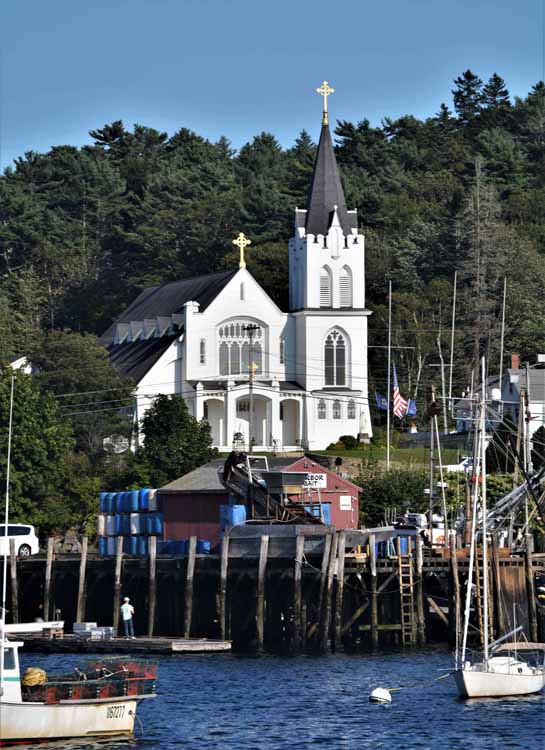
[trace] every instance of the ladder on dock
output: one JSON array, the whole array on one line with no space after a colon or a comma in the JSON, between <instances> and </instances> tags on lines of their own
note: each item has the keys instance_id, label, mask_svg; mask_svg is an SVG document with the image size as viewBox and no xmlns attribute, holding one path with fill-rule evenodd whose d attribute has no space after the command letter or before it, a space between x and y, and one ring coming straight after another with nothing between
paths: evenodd
<instances>
[{"instance_id":1,"label":"ladder on dock","mask_svg":"<svg viewBox=\"0 0 545 750\"><path fill-rule=\"evenodd\" d=\"M481 646L484 642L484 585L484 575L482 554L475 555L475 606L477 615L479 631L481 640ZM493 584L490 567L488 580L489 582L488 612L489 634L489 642L494 641L493 630L492 592L491 588Z\"/></svg>"},{"instance_id":2,"label":"ladder on dock","mask_svg":"<svg viewBox=\"0 0 545 750\"><path fill-rule=\"evenodd\" d=\"M398 537L397 542L400 609L401 640L403 645L415 645L417 633L414 600L413 554L410 544L410 540L408 540L409 546L407 554L401 554L401 541Z\"/></svg>"}]
</instances>

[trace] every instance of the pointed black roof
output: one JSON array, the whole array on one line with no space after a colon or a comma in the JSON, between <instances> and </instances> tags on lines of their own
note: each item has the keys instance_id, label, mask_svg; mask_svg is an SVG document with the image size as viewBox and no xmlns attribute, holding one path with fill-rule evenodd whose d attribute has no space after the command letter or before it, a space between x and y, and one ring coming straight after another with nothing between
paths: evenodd
<instances>
[{"instance_id":1,"label":"pointed black roof","mask_svg":"<svg viewBox=\"0 0 545 750\"><path fill-rule=\"evenodd\" d=\"M334 206L337 205L337 214L344 234L350 234L353 222L349 218L343 189L335 156L333 144L328 124L323 124L318 147L312 182L309 194L306 222L306 233L326 235L333 219Z\"/></svg>"}]
</instances>

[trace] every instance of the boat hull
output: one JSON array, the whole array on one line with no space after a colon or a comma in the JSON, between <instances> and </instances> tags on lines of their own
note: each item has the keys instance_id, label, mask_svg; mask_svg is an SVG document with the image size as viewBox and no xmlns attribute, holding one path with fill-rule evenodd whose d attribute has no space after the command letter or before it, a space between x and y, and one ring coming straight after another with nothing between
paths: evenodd
<instances>
[{"instance_id":1,"label":"boat hull","mask_svg":"<svg viewBox=\"0 0 545 750\"><path fill-rule=\"evenodd\" d=\"M454 676L460 697L470 698L501 697L528 695L540 692L545 685L545 672L540 672L533 674L519 674L459 669L454 672Z\"/></svg>"},{"instance_id":2,"label":"boat hull","mask_svg":"<svg viewBox=\"0 0 545 750\"><path fill-rule=\"evenodd\" d=\"M30 743L57 739L132 735L139 698L124 698L113 700L85 701L68 701L57 704L33 703L12 703L0 701L0 746L8 746L12 744Z\"/></svg>"}]
</instances>

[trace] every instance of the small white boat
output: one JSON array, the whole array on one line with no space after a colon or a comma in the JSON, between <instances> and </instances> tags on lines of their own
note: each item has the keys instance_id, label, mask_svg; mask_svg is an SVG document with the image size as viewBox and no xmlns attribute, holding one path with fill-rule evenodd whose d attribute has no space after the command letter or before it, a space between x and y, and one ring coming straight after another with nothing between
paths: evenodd
<instances>
[{"instance_id":1,"label":"small white boat","mask_svg":"<svg viewBox=\"0 0 545 750\"><path fill-rule=\"evenodd\" d=\"M74 738L98 738L132 735L138 705L142 699L155 697L155 664L144 663L144 672L134 675L140 664L135 660L107 659L100 663L91 664L87 673L77 671L73 674L56 677L47 676L43 682L32 687L25 687L20 676L18 652L23 643L4 640L0 645L3 655L3 665L0 684L0 747Z\"/></svg>"},{"instance_id":2,"label":"small white boat","mask_svg":"<svg viewBox=\"0 0 545 750\"><path fill-rule=\"evenodd\" d=\"M460 696L470 698L502 697L529 695L540 692L545 686L545 644L522 642L509 643L505 641L521 631L522 627L517 627L490 644L488 600L489 578L487 524L486 440L486 371L484 358L482 358L482 393L480 415L475 440L479 447L474 466L475 477L473 497L472 533L461 652L458 651L458 631L455 667L452 673ZM472 581L476 550L477 510L480 499L483 523L482 534L482 567L484 608L482 630L483 652L470 659L467 647L473 585Z\"/></svg>"},{"instance_id":3,"label":"small white boat","mask_svg":"<svg viewBox=\"0 0 545 750\"><path fill-rule=\"evenodd\" d=\"M472 663L467 662L453 673L460 696L470 698L493 697L503 697L534 694L540 692L545 686L545 644L537 643L522 642L503 644L497 648L487 660L483 659ZM530 652L535 654L534 661L530 661Z\"/></svg>"}]
</instances>

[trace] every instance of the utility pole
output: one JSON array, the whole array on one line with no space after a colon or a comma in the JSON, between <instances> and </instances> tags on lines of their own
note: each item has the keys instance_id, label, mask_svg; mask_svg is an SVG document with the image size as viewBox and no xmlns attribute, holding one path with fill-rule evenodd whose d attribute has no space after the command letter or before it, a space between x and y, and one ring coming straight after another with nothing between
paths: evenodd
<instances>
[{"instance_id":1,"label":"utility pole","mask_svg":"<svg viewBox=\"0 0 545 750\"><path fill-rule=\"evenodd\" d=\"M433 542L433 526L432 522L434 495L434 435L436 403L435 400L435 388L432 384L432 401L430 407L430 465L429 488L429 516L428 525L430 546Z\"/></svg>"},{"instance_id":2,"label":"utility pole","mask_svg":"<svg viewBox=\"0 0 545 750\"><path fill-rule=\"evenodd\" d=\"M451 331L450 354L449 388L448 398L449 396L449 410L452 416L453 410L452 393L453 371L454 342L455 328L456 303L457 287L457 271L455 271L454 276L453 294L452 315Z\"/></svg>"},{"instance_id":3,"label":"utility pole","mask_svg":"<svg viewBox=\"0 0 545 750\"><path fill-rule=\"evenodd\" d=\"M260 327L255 324L249 324L242 329L247 332L249 339L249 427L248 431L249 453L253 454L253 446L254 438L253 434L254 418L254 404L253 389L255 373L257 366L253 359L253 336Z\"/></svg>"},{"instance_id":4,"label":"utility pole","mask_svg":"<svg viewBox=\"0 0 545 750\"><path fill-rule=\"evenodd\" d=\"M386 396L388 410L387 411L387 435L386 458L386 469L390 470L390 415L391 395L390 391L391 385L390 381L391 373L391 334L392 312L392 283L390 279L389 283L388 336L388 348L387 365L388 369L387 376L387 398Z\"/></svg>"},{"instance_id":5,"label":"utility pole","mask_svg":"<svg viewBox=\"0 0 545 750\"><path fill-rule=\"evenodd\" d=\"M504 277L503 293L502 314L500 345L499 379L499 383L500 393L502 390L503 368L504 345L505 327L506 292L506 277ZM502 396L499 404L500 418L503 419L503 396Z\"/></svg>"}]
</instances>

